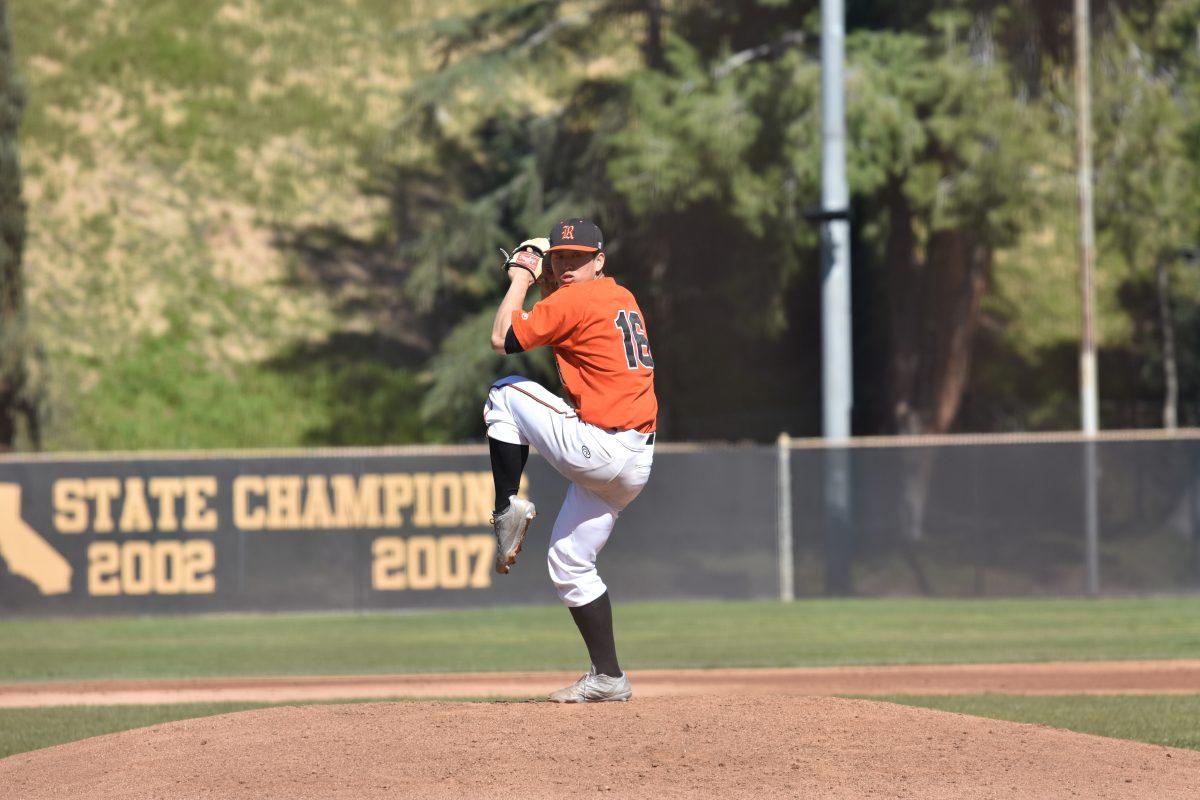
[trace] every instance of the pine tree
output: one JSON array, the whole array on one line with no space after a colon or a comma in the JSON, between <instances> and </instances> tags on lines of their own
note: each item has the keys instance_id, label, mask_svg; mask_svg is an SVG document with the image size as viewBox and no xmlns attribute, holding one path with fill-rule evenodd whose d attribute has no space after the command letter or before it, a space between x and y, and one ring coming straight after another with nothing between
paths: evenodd
<instances>
[{"instance_id":1,"label":"pine tree","mask_svg":"<svg viewBox=\"0 0 1200 800\"><path fill-rule=\"evenodd\" d=\"M494 0L460 17L444 18L422 38L444 57L407 97L393 195L400 261L412 267L405 295L438 320L439 353L429 364L425 414L463 437L491 374L513 365L490 352L485 336L499 286L494 253L567 213L595 216L610 240L610 273L636 291L652 328L663 436L683 438L768 438L781 429L815 434L819 421L819 263L814 230L801 215L820 195L820 71L812 3L769 0L740 4L662 3L649 0ZM1035 425L1066 418L1058 412L1074 387L1073 330L1045 342L1021 295L1033 296L1056 317L1071 317L1078 293L1073 282L1042 283L1044 248L1067 240L1049 274L1061 274L1069 258L1075 181L1072 162L1070 10L1039 0L871 1L847 9L847 113L855 286L855 431L912 433ZM1197 241L1195 171L1200 163L1195 25L1200 0L1124 0L1096 12L1097 68L1118 67L1096 90L1097 213L1103 255L1115 252L1142 276ZM1124 333L1108 347L1153 362L1162 314L1152 301L1127 310L1151 335L1136 342ZM1179 364L1180 397L1195 396L1197 370L1185 359ZM1195 304L1176 296L1173 313L1186 339ZM1142 374L1125 382L1155 392Z\"/></svg>"}]
</instances>

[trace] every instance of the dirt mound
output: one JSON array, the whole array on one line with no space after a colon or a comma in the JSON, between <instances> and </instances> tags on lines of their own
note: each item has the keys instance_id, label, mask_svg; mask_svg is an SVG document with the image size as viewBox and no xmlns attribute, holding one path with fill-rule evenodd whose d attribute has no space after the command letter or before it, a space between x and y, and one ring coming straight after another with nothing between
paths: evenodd
<instances>
[{"instance_id":1,"label":"dirt mound","mask_svg":"<svg viewBox=\"0 0 1200 800\"><path fill-rule=\"evenodd\" d=\"M753 696L654 698L594 706L559 706L542 703L386 703L273 708L173 723L90 739L0 760L0 796L24 799L275 798L555 798L596 795L633 798L713 797L934 798L1194 798L1200 795L1200 753L876 702L827 698Z\"/></svg>"}]
</instances>

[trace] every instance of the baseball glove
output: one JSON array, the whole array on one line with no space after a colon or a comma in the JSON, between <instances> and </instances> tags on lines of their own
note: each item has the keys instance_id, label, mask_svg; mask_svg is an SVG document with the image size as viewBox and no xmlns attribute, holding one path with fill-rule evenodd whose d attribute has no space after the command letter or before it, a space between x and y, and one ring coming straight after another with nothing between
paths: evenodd
<instances>
[{"instance_id":1,"label":"baseball glove","mask_svg":"<svg viewBox=\"0 0 1200 800\"><path fill-rule=\"evenodd\" d=\"M506 273L510 268L521 268L529 272L542 292L543 296L547 296L558 287L549 269L543 270L544 253L550 246L548 238L541 237L529 239L519 244L511 255L501 248L505 260L501 269Z\"/></svg>"},{"instance_id":2,"label":"baseball glove","mask_svg":"<svg viewBox=\"0 0 1200 800\"><path fill-rule=\"evenodd\" d=\"M549 248L549 240L545 238L532 238L519 244L511 255L507 251L500 249L505 258L502 270L506 273L511 268L515 267L527 270L536 281L542 276L542 263L545 250Z\"/></svg>"}]
</instances>

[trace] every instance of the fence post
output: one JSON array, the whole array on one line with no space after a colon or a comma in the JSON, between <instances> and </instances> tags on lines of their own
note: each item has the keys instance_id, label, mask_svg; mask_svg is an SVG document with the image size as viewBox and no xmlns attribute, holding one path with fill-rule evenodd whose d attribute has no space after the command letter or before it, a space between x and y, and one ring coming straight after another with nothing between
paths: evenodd
<instances>
[{"instance_id":1,"label":"fence post","mask_svg":"<svg viewBox=\"0 0 1200 800\"><path fill-rule=\"evenodd\" d=\"M777 531L778 541L779 599L785 603L794 601L794 556L792 522L792 505L790 459L790 437L785 433L780 433L777 443L778 478L777 495Z\"/></svg>"}]
</instances>

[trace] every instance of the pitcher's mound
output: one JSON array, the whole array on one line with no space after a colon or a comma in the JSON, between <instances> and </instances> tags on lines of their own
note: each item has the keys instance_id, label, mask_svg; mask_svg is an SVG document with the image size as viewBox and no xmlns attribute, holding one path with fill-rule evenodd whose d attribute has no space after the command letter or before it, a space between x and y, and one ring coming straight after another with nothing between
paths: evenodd
<instances>
[{"instance_id":1,"label":"pitcher's mound","mask_svg":"<svg viewBox=\"0 0 1200 800\"><path fill-rule=\"evenodd\" d=\"M1053 798L1195 798L1200 796L1200 753L876 702L822 697L639 698L627 704L563 706L539 703L385 703L272 708L168 724L91 739L0 760L0 796L36 799L263 798L568 798L600 795L627 798L702 797L739 798Z\"/></svg>"}]
</instances>

